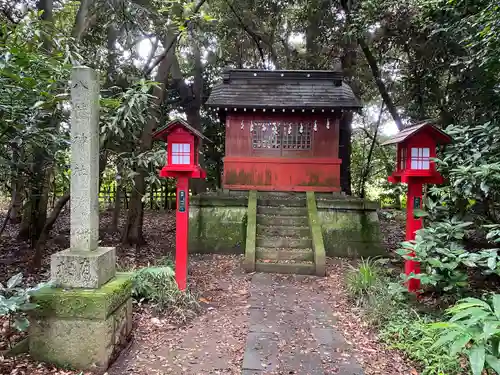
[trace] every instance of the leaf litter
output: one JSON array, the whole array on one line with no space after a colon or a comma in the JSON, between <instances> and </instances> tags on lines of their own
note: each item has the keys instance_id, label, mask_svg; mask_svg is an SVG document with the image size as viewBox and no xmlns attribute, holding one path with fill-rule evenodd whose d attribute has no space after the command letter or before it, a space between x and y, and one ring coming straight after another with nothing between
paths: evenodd
<instances>
[{"instance_id":1,"label":"leaf litter","mask_svg":"<svg viewBox=\"0 0 500 375\"><path fill-rule=\"evenodd\" d=\"M108 371L107 375L145 374L240 374L248 327L250 274L245 274L241 268L242 256L232 255L191 255L189 259L189 279L190 289L197 294L202 313L183 326L171 317L159 315L148 305L134 306L134 327L132 340ZM382 375L416 374L414 369L399 351L389 349L379 342L373 329L364 321L360 310L349 301L343 286L343 276L348 266L348 261L340 259L329 260L327 278L307 278L300 281L302 288L309 288L312 293L319 288L328 291L329 303L337 318L336 326L351 346L352 354L364 368L366 375ZM163 262L166 257L171 259L175 241L175 212L145 211L144 230L147 244L140 247L123 246L120 242L120 233L107 231L112 213L104 211L101 215L100 241L102 246L115 246L117 250L118 265L120 269L131 269ZM21 271L25 276L26 285L33 285L49 278L50 255L69 246L69 213L66 209L56 223L43 255L42 268L34 273L30 268L31 250L25 242L17 240L18 225L9 224L0 239L0 282L4 282L10 276ZM14 357L0 357L0 375L24 375L74 375L87 374L33 361L27 354ZM393 249L401 234L399 222L390 220L383 229L386 244ZM396 237L386 235L395 227L399 227ZM4 338L0 337L0 343L4 342Z\"/></svg>"}]
</instances>

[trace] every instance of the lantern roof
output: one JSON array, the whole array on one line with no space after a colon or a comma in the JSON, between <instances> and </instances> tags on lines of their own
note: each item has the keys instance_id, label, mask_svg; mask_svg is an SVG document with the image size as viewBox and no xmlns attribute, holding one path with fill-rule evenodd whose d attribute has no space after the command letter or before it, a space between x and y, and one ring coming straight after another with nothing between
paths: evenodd
<instances>
[{"instance_id":1,"label":"lantern roof","mask_svg":"<svg viewBox=\"0 0 500 375\"><path fill-rule=\"evenodd\" d=\"M453 140L449 135L434 125L428 122L424 122L407 127L392 137L383 142L382 145L387 145L401 143L421 132L427 132L435 139L437 144L444 144L449 143Z\"/></svg>"},{"instance_id":2,"label":"lantern roof","mask_svg":"<svg viewBox=\"0 0 500 375\"><path fill-rule=\"evenodd\" d=\"M331 109L358 109L362 107L349 85L343 82L343 74L338 71L314 70L270 70L248 69L228 69L223 72L223 80L214 87L207 102L208 107L214 107L236 109L316 109L322 110Z\"/></svg>"},{"instance_id":3,"label":"lantern roof","mask_svg":"<svg viewBox=\"0 0 500 375\"><path fill-rule=\"evenodd\" d=\"M156 129L153 134L153 139L166 141L166 136L174 130L178 126L185 128L189 132L199 138L212 143L212 141L184 120L180 118L175 118L164 125Z\"/></svg>"}]
</instances>

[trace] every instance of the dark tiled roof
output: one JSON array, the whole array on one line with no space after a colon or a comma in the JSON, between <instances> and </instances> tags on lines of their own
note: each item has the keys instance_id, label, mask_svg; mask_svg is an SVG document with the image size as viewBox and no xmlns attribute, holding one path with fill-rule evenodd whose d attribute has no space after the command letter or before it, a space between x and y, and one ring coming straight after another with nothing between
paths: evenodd
<instances>
[{"instance_id":1,"label":"dark tiled roof","mask_svg":"<svg viewBox=\"0 0 500 375\"><path fill-rule=\"evenodd\" d=\"M184 120L180 118L177 118L172 120L160 127L155 130L153 134L153 138L155 139L159 139L158 137L169 128L179 124L184 126L189 131L198 137L207 141L211 142L211 140L209 139L196 129L194 128L188 123Z\"/></svg>"},{"instance_id":2,"label":"dark tiled roof","mask_svg":"<svg viewBox=\"0 0 500 375\"><path fill-rule=\"evenodd\" d=\"M393 144L400 143L407 139L411 136L415 134L425 127L431 128L430 132L432 132L437 143L447 143L451 141L450 136L432 124L428 122L423 122L405 128L389 139L382 143L382 145L388 145Z\"/></svg>"},{"instance_id":3,"label":"dark tiled roof","mask_svg":"<svg viewBox=\"0 0 500 375\"><path fill-rule=\"evenodd\" d=\"M279 108L312 109L354 109L361 108L361 104L348 85L342 81L342 73L334 71L290 70L272 71L243 69L226 70L223 74L223 81L215 86L206 104L212 107L229 108Z\"/></svg>"}]
</instances>

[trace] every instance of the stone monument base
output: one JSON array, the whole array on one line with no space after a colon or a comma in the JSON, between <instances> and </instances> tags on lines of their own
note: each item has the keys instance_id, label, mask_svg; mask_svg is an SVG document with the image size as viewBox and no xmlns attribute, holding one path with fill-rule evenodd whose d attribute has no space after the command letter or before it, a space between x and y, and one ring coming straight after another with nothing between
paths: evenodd
<instances>
[{"instance_id":1,"label":"stone monument base","mask_svg":"<svg viewBox=\"0 0 500 375\"><path fill-rule=\"evenodd\" d=\"M34 359L67 367L100 372L104 372L121 349L128 341L132 328L132 301L131 297L132 283L131 275L127 273L117 273L113 279L98 289L65 289L45 287L34 293L32 297L33 302L38 304L39 308L32 313L30 321L29 342L30 354Z\"/></svg>"},{"instance_id":2,"label":"stone monument base","mask_svg":"<svg viewBox=\"0 0 500 375\"><path fill-rule=\"evenodd\" d=\"M80 251L71 249L67 249L51 255L51 279L57 281L58 287L67 288L99 288L110 280L115 274L115 269L116 259L114 247L100 247L91 251Z\"/></svg>"}]
</instances>

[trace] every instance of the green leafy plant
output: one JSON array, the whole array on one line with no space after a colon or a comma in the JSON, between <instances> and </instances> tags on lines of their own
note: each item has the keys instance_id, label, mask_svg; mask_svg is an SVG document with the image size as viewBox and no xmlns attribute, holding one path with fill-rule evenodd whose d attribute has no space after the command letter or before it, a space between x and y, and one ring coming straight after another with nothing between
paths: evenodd
<instances>
[{"instance_id":1,"label":"green leafy plant","mask_svg":"<svg viewBox=\"0 0 500 375\"><path fill-rule=\"evenodd\" d=\"M447 310L447 313L450 317L449 321L430 324L430 328L439 331L439 339L432 345L431 349L445 347L449 350L449 354L453 356L462 353L467 356L473 375L482 375L484 368L493 369L496 373L500 373L500 294L494 294L489 302L476 298L468 298L461 300L455 305Z\"/></svg>"},{"instance_id":2,"label":"green leafy plant","mask_svg":"<svg viewBox=\"0 0 500 375\"><path fill-rule=\"evenodd\" d=\"M476 252L467 251L462 242L465 235L465 229L473 223L452 220L433 223L428 227L417 232L415 241L407 241L402 243L402 248L397 251L404 259L412 259L420 262L422 272L417 275L411 274L409 278L419 278L423 286L431 286L447 292L460 290L468 285L468 279L467 268L479 268L483 274L500 273L498 249L489 249ZM407 276L401 275L406 280Z\"/></svg>"},{"instance_id":3,"label":"green leafy plant","mask_svg":"<svg viewBox=\"0 0 500 375\"><path fill-rule=\"evenodd\" d=\"M405 305L400 304L398 309L393 309L389 316L385 317L385 322L381 328L379 337L392 348L398 349L404 352L411 359L419 364L422 370L420 375L457 375L466 373L458 358L449 354L445 348L431 348L437 339L437 332L428 326L434 320L431 316L421 314Z\"/></svg>"},{"instance_id":4,"label":"green leafy plant","mask_svg":"<svg viewBox=\"0 0 500 375\"><path fill-rule=\"evenodd\" d=\"M409 297L405 287L384 275L372 286L363 301L363 313L366 320L369 324L378 328L380 338L391 347L404 351L408 357L420 364L422 369L421 375L456 375L463 374L464 370L456 356L449 355L445 348L430 350L431 346L437 339L437 331L429 329L428 324L435 320L432 316L420 313L415 309L411 308L407 301Z\"/></svg>"},{"instance_id":5,"label":"green leafy plant","mask_svg":"<svg viewBox=\"0 0 500 375\"><path fill-rule=\"evenodd\" d=\"M134 284L133 291L133 296L136 302L140 304L144 302L148 302L160 313L168 315L176 320L180 323L184 323L196 315L200 308L199 304L195 296L188 291L180 291L177 286L175 279L175 273L171 267L148 267L138 270L133 277Z\"/></svg>"},{"instance_id":6,"label":"green leafy plant","mask_svg":"<svg viewBox=\"0 0 500 375\"><path fill-rule=\"evenodd\" d=\"M29 326L29 322L26 316L26 312L33 310L38 307L36 304L30 302L30 292L40 287L42 283L36 288L31 289L22 287L21 284L23 277L21 273L18 273L10 278L7 282L5 286L0 283L0 316L7 318L7 325L3 327L4 332L3 333L10 345L12 344L10 339L16 331L19 332L25 332Z\"/></svg>"},{"instance_id":7,"label":"green leafy plant","mask_svg":"<svg viewBox=\"0 0 500 375\"><path fill-rule=\"evenodd\" d=\"M360 263L356 266L350 266L350 269L346 275L346 283L348 292L355 298L359 298L365 296L374 285L380 277L381 271L379 265L375 259L371 258L361 259Z\"/></svg>"}]
</instances>

